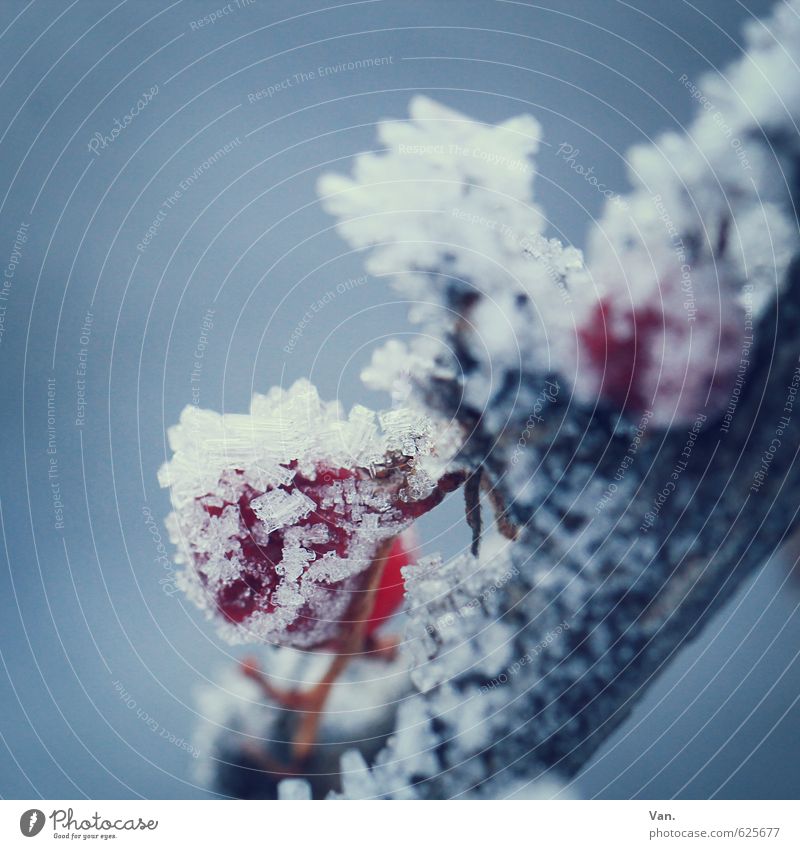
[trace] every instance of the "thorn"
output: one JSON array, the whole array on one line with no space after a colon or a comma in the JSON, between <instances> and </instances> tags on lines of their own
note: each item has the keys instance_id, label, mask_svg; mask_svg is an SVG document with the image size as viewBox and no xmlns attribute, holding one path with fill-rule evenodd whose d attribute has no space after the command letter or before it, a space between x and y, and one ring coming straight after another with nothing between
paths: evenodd
<instances>
[{"instance_id":1,"label":"thorn","mask_svg":"<svg viewBox=\"0 0 800 849\"><path fill-rule=\"evenodd\" d=\"M479 547L482 528L482 521L480 501L480 492L483 473L480 465L467 479L464 485L465 505L465 514L467 522L472 531L472 537L471 552L473 556L477 556L479 552Z\"/></svg>"},{"instance_id":2,"label":"thorn","mask_svg":"<svg viewBox=\"0 0 800 849\"><path fill-rule=\"evenodd\" d=\"M516 540L519 534L520 528L509 518L507 509L502 497L496 488L492 487L489 483L488 479L484 476L483 483L483 487L487 494L494 510L497 528L504 537L512 541Z\"/></svg>"}]
</instances>

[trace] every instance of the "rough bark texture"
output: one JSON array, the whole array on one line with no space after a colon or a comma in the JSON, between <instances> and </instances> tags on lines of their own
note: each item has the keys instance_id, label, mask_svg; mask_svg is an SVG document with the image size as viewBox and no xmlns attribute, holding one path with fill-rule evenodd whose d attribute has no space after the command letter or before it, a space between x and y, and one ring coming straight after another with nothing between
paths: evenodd
<instances>
[{"instance_id":1,"label":"rough bark texture","mask_svg":"<svg viewBox=\"0 0 800 849\"><path fill-rule=\"evenodd\" d=\"M594 532L592 501L579 493L603 491L613 481L631 444L631 424L604 410L588 411L568 402L556 402L527 450L535 453L538 498L522 503L507 482L509 445L517 443L517 430L506 440L481 432L479 421L465 414L473 435L465 450L473 463L482 465L522 533L513 555L520 578L506 590L500 605L516 633L515 655L522 658L561 622L570 623L561 643L541 651L518 675L527 679L527 687L516 684L527 695L512 733L482 754L488 777L496 766L517 763L524 774L531 774L531 758L565 773L575 773L626 716L658 670L732 594L751 571L770 557L797 524L800 433L800 410L794 411L790 390L800 367L796 330L800 318L800 262L792 264L786 290L761 319L755 332L755 352L730 428L722 433L719 420L705 420L675 487L651 528L643 525L644 516L671 477L690 438L691 426L666 432L647 430L621 485L603 507L601 532ZM429 395L431 400L449 399L442 412L464 417L455 387ZM758 492L751 491L767 452L774 453ZM777 434L781 444L769 452Z\"/></svg>"}]
</instances>

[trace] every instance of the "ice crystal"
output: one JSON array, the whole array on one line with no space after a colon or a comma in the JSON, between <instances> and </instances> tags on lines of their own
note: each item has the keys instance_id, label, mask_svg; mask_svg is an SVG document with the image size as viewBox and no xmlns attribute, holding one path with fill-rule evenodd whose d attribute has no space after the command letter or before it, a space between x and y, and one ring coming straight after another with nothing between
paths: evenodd
<instances>
[{"instance_id":1,"label":"ice crystal","mask_svg":"<svg viewBox=\"0 0 800 849\"><path fill-rule=\"evenodd\" d=\"M339 219L339 231L353 247L371 247L366 266L375 275L392 275L397 288L416 303L412 319L461 331L461 341L480 372L467 385L469 404L486 409L497 387L495 373L514 364L520 369L530 357L541 363L557 363L570 371L576 359L573 324L568 303L567 275L580 279L582 264L580 252L541 235L546 221L532 199L533 170L530 158L539 148L540 126L531 116L523 115L493 126L476 121L420 95L410 101L410 122L381 122L377 134L386 151L356 157L352 178L327 174L318 184L325 208ZM363 376L368 385L401 394L408 381L428 382L438 369L455 368L452 352L422 337L408 348L393 340L377 354ZM464 308L476 303L473 312Z\"/></svg>"},{"instance_id":2,"label":"ice crystal","mask_svg":"<svg viewBox=\"0 0 800 849\"><path fill-rule=\"evenodd\" d=\"M712 115L706 109L683 136L672 133L630 152L630 177L635 189L623 202L611 202L589 234L586 266L580 252L543 236L544 218L534 202L531 156L537 152L540 129L533 117L522 115L493 127L477 122L421 96L411 100L409 122L382 122L377 133L387 151L358 156L351 177L325 176L319 186L326 208L340 219L339 231L352 246L371 249L366 266L375 274L391 275L404 294L428 305L414 309L413 317L458 338L462 361L471 363L470 379L464 383L464 402L491 417L504 372L559 373L586 403L599 397L635 415L649 409L658 425L690 420L702 407L714 414L724 408L752 319L779 287L799 238L791 214L784 156L776 156L759 141L762 91L749 64L775 72L790 62L781 46L761 35L758 48L734 75L743 85L741 102L714 76L698 83L717 103ZM435 376L436 363L458 373L454 355L426 340L407 348L394 341L376 355L363 376L369 385L401 392L409 374L423 383ZM795 16L783 9L780 19L791 34L797 26ZM779 90L784 104L793 102L789 85Z\"/></svg>"},{"instance_id":3,"label":"ice crystal","mask_svg":"<svg viewBox=\"0 0 800 849\"><path fill-rule=\"evenodd\" d=\"M438 486L448 458L434 456L431 421L417 413L395 409L379 417L363 407L355 407L347 418L337 404L323 403L310 383L301 379L288 390L277 389L253 397L250 414L218 414L188 406L169 435L174 457L160 469L161 485L170 487L174 511L166 521L183 570L179 583L194 602L221 620L221 632L230 642L261 641L308 647L324 645L337 637L356 600L365 588L368 572L382 545L397 537L416 517L437 504L444 492Z\"/></svg>"}]
</instances>

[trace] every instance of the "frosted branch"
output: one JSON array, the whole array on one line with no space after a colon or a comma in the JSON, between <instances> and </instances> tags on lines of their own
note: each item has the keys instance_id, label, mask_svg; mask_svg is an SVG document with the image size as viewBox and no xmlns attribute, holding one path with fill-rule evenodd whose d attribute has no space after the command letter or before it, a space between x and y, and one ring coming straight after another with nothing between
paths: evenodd
<instances>
[{"instance_id":1,"label":"frosted branch","mask_svg":"<svg viewBox=\"0 0 800 849\"><path fill-rule=\"evenodd\" d=\"M503 796L507 787L552 771L574 774L627 715L656 672L775 549L796 524L800 415L794 408L800 376L796 346L800 292L795 194L800 106L800 2L781 3L771 20L747 27L748 53L722 77L706 77L697 86L723 120L704 109L683 135L671 133L629 154L632 193L610 205L587 239L587 258L546 238L534 198L530 155L536 152L541 130L527 115L490 128L420 97L411 102L411 121L382 124L378 135L389 151L357 158L351 178L328 176L319 184L323 200L351 245L367 250L367 267L425 305L411 316L423 326L426 342L413 345L399 368L397 342L391 356L379 352L365 376L371 384L395 391L404 374L422 405L461 424L465 437L463 460L484 472L497 503L521 532L516 543L486 539L479 558L417 565L406 574L416 694L401 706L394 736L370 766L350 756L343 792L349 796Z\"/></svg>"}]
</instances>

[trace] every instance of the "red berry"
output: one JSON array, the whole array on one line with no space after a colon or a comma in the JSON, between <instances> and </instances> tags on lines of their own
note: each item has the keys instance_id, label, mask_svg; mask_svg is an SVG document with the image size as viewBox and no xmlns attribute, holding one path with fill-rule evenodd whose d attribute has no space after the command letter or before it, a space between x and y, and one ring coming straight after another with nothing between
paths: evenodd
<instances>
[{"instance_id":1,"label":"red berry","mask_svg":"<svg viewBox=\"0 0 800 849\"><path fill-rule=\"evenodd\" d=\"M709 275L696 274L692 279L693 289L680 284L677 275L666 276L648 298L633 303L619 291L600 300L589 312L578 332L582 348L579 383L593 395L599 395L615 406L634 414L651 411L653 422L663 425L692 419L699 414L719 411L727 402L741 354L745 326L743 310L729 293L717 291Z\"/></svg>"},{"instance_id":2,"label":"red berry","mask_svg":"<svg viewBox=\"0 0 800 849\"><path fill-rule=\"evenodd\" d=\"M317 598L298 607L295 618L286 626L285 632L305 645L305 637L321 632L330 633L338 613L346 623L351 606L365 592L369 568L386 538L377 533L374 543L366 546L357 541L358 551L352 550L356 534L353 525L355 521L347 503L336 504L332 499L334 489L369 490L369 500L383 489L390 492L392 474L383 482L372 480L364 470L319 468L312 479L296 472L291 485L268 489L267 493L301 494L305 499L308 512L296 519L290 528L314 528L319 539L306 547L312 555L309 564L322 562L329 554L359 567L353 574L338 580L325 580L316 589ZM265 522L258 514L265 493L244 485L237 503L222 502L212 493L197 499L212 520L221 516L226 509L233 508L240 516L240 531L232 537L225 557L238 560L240 568L234 580L222 584L214 593L214 601L219 612L232 623L243 623L256 612L275 613L274 597L281 585L281 564L284 558L286 528L278 528L265 534ZM370 632L398 608L404 597L400 568L410 562L399 538L395 536L377 596ZM420 502L405 502L397 498L391 506L382 506L374 514L400 529L441 501L443 493L438 491ZM196 554L194 564L201 581L206 582L203 556ZM325 645L330 641L325 639L318 645Z\"/></svg>"},{"instance_id":3,"label":"red berry","mask_svg":"<svg viewBox=\"0 0 800 849\"><path fill-rule=\"evenodd\" d=\"M661 315L659 310L649 305L621 316L609 301L599 301L590 319L579 331L580 339L589 358L596 368L602 368L600 393L620 408L625 406L636 412L644 410L649 403L648 390L652 391L645 376L647 369L653 365L653 341L660 331L668 331L667 325L675 321L675 316L666 317Z\"/></svg>"},{"instance_id":4,"label":"red berry","mask_svg":"<svg viewBox=\"0 0 800 849\"><path fill-rule=\"evenodd\" d=\"M370 628L374 630L402 602L403 586L398 569L408 561L398 537L418 516L433 508L458 482L457 476L444 474L431 456L427 437L408 416L383 415L384 432L377 430L374 414L359 407L344 421L337 405L323 405L309 383L302 381L286 392L274 391L267 396L255 396L250 416L222 416L188 407L170 437L176 455L161 471L162 484L171 486L174 511L167 520L172 539L179 548L178 561L187 565L179 581L193 601L221 620L223 635L233 642L258 640L307 648L336 647L355 616L363 615L364 591L376 593ZM393 545L380 587L370 589L371 567L387 544Z\"/></svg>"},{"instance_id":5,"label":"red berry","mask_svg":"<svg viewBox=\"0 0 800 849\"><path fill-rule=\"evenodd\" d=\"M386 622L400 607L404 598L404 583L401 572L402 568L413 563L414 560L404 541L404 535L400 535L393 540L389 555L376 592L374 604L367 629L367 635L372 634Z\"/></svg>"}]
</instances>

